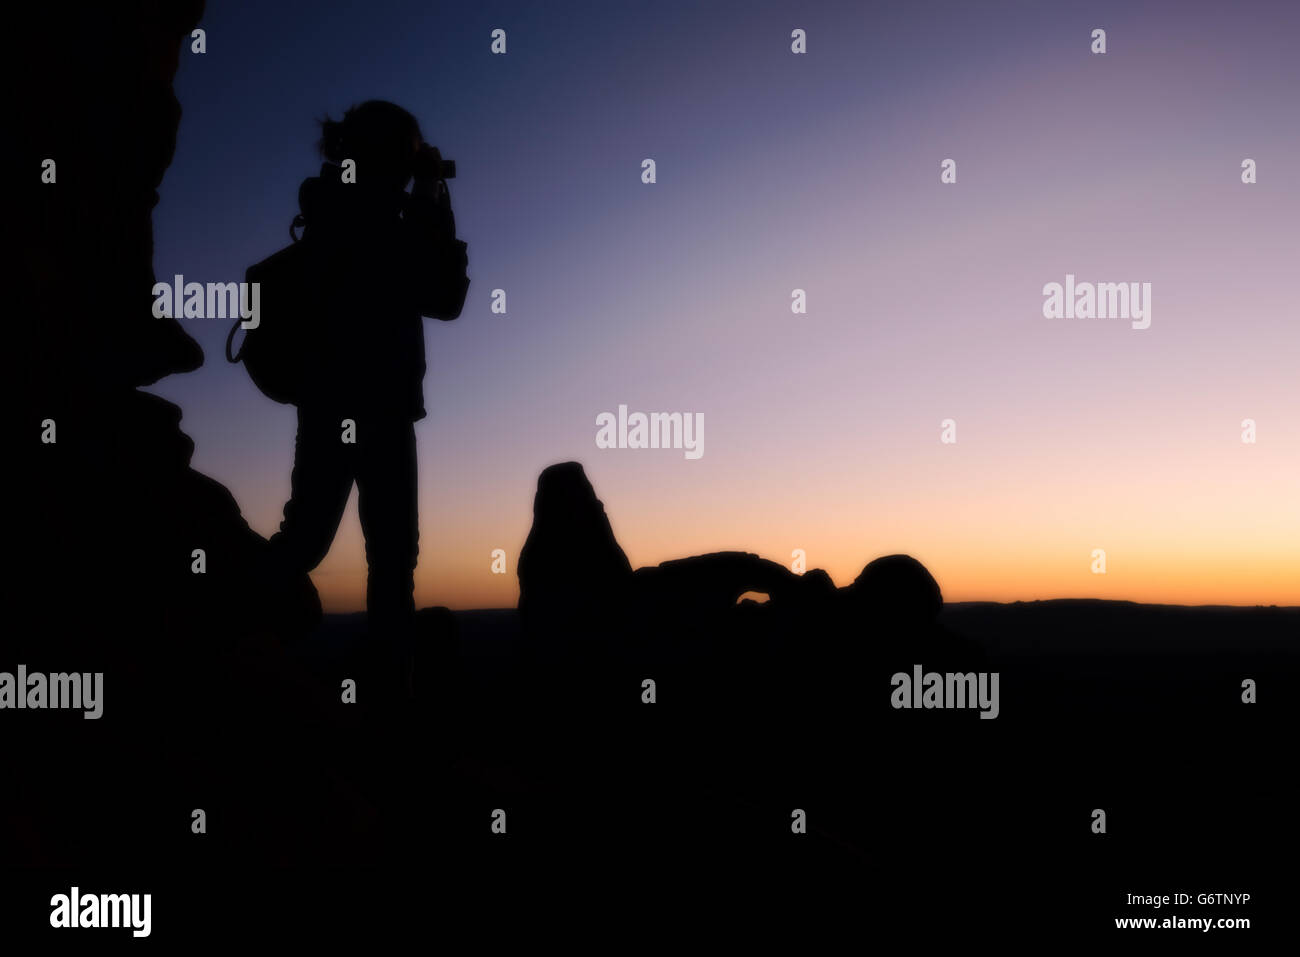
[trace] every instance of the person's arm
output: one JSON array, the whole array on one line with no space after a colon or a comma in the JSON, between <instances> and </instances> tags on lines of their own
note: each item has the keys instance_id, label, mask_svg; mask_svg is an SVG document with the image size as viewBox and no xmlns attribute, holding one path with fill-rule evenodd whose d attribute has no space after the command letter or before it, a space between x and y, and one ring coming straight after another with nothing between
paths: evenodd
<instances>
[{"instance_id":1,"label":"person's arm","mask_svg":"<svg viewBox=\"0 0 1300 957\"><path fill-rule=\"evenodd\" d=\"M409 279L421 315L446 321L456 319L462 311L469 284L467 272L467 244L455 237L455 223L446 182L438 176L441 161L436 149L425 145L418 156L410 199L403 217L407 240Z\"/></svg>"}]
</instances>

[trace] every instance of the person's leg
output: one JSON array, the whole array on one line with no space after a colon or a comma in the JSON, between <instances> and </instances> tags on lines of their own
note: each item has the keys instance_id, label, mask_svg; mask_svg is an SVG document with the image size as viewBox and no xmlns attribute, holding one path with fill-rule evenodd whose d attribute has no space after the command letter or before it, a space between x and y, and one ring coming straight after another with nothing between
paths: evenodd
<instances>
[{"instance_id":1,"label":"person's leg","mask_svg":"<svg viewBox=\"0 0 1300 957\"><path fill-rule=\"evenodd\" d=\"M364 535L368 568L367 597L368 618L372 635L384 644L383 653L404 670L409 664L415 611L414 574L418 557L418 498L416 441L413 421L371 418L358 420L356 480L358 487L360 521Z\"/></svg>"},{"instance_id":2,"label":"person's leg","mask_svg":"<svg viewBox=\"0 0 1300 957\"><path fill-rule=\"evenodd\" d=\"M294 464L291 477L291 496L284 508L284 517L279 530L269 541L272 566L280 573L299 574L312 570L324 559L335 536L350 493L354 475L354 447L342 442L341 417L325 410L299 409Z\"/></svg>"}]
</instances>

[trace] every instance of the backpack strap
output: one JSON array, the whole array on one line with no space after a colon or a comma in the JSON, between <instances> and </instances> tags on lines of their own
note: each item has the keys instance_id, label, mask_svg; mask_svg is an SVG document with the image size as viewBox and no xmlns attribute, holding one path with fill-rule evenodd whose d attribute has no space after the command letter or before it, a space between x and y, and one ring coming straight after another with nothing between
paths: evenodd
<instances>
[{"instance_id":1,"label":"backpack strap","mask_svg":"<svg viewBox=\"0 0 1300 957\"><path fill-rule=\"evenodd\" d=\"M228 334L225 346L225 353L227 361L232 363L236 363L240 361L242 355L244 344L242 342L238 353L232 354L232 345L235 334L239 328L242 321L242 317L236 319Z\"/></svg>"}]
</instances>

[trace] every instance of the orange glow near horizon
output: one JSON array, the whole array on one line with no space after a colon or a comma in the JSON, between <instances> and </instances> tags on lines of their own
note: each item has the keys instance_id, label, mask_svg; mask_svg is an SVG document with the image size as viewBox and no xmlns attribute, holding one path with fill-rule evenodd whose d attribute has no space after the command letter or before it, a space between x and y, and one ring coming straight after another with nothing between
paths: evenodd
<instances>
[{"instance_id":1,"label":"orange glow near horizon","mask_svg":"<svg viewBox=\"0 0 1300 957\"><path fill-rule=\"evenodd\" d=\"M855 493L848 479L789 485L774 472L751 474L749 484L721 493L684 469L606 474L598 456L586 464L618 539L635 568L710 551L744 550L790 565L794 548L804 549L808 568L824 568L839 586L848 585L872 558L898 552L914 555L936 576L947 602L1093 598L1185 605L1300 605L1300 498L1227 465L1178 484L1155 463L1146 463L1142 480L1090 485L1091 472L1019 489L1003 487L998 479L966 488L961 501L949 500L929 480L944 470L931 467L948 451L937 446L919 456L907 488L892 488L887 508L865 495L856 510L845 506ZM452 509L448 503L425 502L422 528L437 533L435 541L422 541L416 603L464 609L515 606L518 594L515 562L531 522L531 487L519 482L514 515ZM314 576L327 612L364 610L364 561L353 501L332 554ZM494 547L507 551L507 573L496 576L489 571ZM1106 551L1106 574L1092 573L1094 548ZM1288 512L1262 507L1263 502L1288 502ZM1021 464L1016 474L1023 479L1034 471Z\"/></svg>"},{"instance_id":2,"label":"orange glow near horizon","mask_svg":"<svg viewBox=\"0 0 1300 957\"><path fill-rule=\"evenodd\" d=\"M424 34L382 35L385 74L355 74L304 58L294 83L255 90L267 117L298 117L257 129L258 163L227 163L224 132L244 122L246 107L211 70L181 71L187 119L155 220L158 274L232 278L284 243L285 220L303 177L316 173L309 116L352 100L359 77L409 101L464 166L452 188L458 235L468 243L471 288L459 320L425 323L427 417L418 422L420 500L417 603L462 609L514 607L518 553L529 531L538 473L553 462L581 461L634 568L718 550L745 550L788 565L796 548L843 587L878 555L909 553L930 568L948 601L1095 598L1157 603L1300 606L1300 319L1295 292L1300 126L1294 123L1291 31L1246 17L1171 17L1122 3L1111 18L1128 52L1091 56L1078 16L967 4L963 16L900 15L865 30L828 31L817 57L790 57L764 17L729 20L727 44L705 30L641 30L636 39L646 63L673 64L659 83L638 68L610 72L605 18L588 18L600 41L567 44L562 67L513 55L535 81L503 98L501 65L477 54L430 59ZM226 486L260 535L277 529L293 472L295 411L262 397L243 368L221 361L225 323L186 322L210 360L192 374L164 377L154 391L183 408L195 468ZM598 449L597 417L623 405L634 411L701 414L705 425L700 459L672 449ZM1044 311L1045 285L1078 282L1150 284L1143 318L1063 318ZM354 494L334 544L314 578L330 612L364 609L365 563ZM428 97L439 88L490 91L491 112L475 97ZM638 162L649 155L659 164L656 184L641 183ZM532 150L502 147L509 143L550 143L541 168ZM943 158L959 163L960 180L940 182ZM1017 36L991 51L972 35ZM1258 161L1258 181L1242 182L1243 157ZM505 550L506 574L491 574L492 550ZM1106 575L1092 574L1093 549L1106 551ZM955 421L957 442L941 443L941 422ZM495 290L509 288L509 312L497 312Z\"/></svg>"}]
</instances>

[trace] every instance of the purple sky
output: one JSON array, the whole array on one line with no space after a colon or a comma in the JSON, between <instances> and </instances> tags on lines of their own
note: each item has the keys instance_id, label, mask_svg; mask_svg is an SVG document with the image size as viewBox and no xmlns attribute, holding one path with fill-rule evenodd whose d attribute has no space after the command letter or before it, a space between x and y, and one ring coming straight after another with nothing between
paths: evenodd
<instances>
[{"instance_id":1,"label":"purple sky","mask_svg":"<svg viewBox=\"0 0 1300 957\"><path fill-rule=\"evenodd\" d=\"M845 585L872 556L907 550L931 567L949 600L1092 596L1158 601L1300 604L1300 328L1296 296L1300 3L820 3L427 4L378 1L364 4L209 5L206 55L184 52L176 90L184 109L178 148L155 214L157 274L204 282L242 279L245 267L283 245L301 179L317 171L314 119L370 97L390 98L418 114L427 137L459 162L452 193L461 236L469 243L471 292L458 322L428 324L427 419L421 422L421 604L498 607L515 603L514 559L528 529L536 474L552 461L582 460L634 565L724 548L745 548L786 563L796 547ZM261 397L242 369L223 362L224 322L187 320L208 355L203 370L165 380L152 390L182 405L198 468L228 485L259 533L277 528L292 466L294 411ZM1123 320L1044 319L1042 286L1070 274L1095 282L1151 282L1152 327L1135 331ZM622 403L634 410L704 413L706 452L596 449L596 416ZM353 498L332 552L314 576L331 611L363 608L364 560ZM509 574L490 574L491 549L506 549ZM508 315L490 313L491 289L507 290ZM491 56L489 33L507 30L508 54ZM792 29L807 30L808 54L790 53ZM791 314L792 289L807 290L808 314ZM1241 184L1242 159L1258 162L1258 184ZM1107 54L1090 53L1092 29L1107 30ZM957 421L957 444L938 442L944 418ZM957 161L957 184L939 183L944 158ZM1091 573L1094 548L1107 550L1107 575ZM1257 443L1241 442L1242 419L1257 420ZM639 180L644 157L657 161L655 185Z\"/></svg>"}]
</instances>

